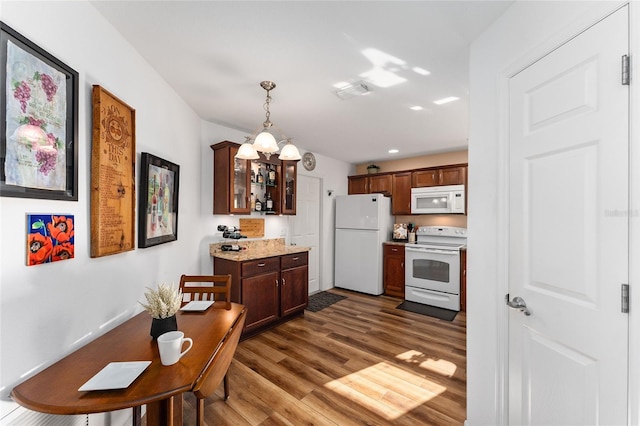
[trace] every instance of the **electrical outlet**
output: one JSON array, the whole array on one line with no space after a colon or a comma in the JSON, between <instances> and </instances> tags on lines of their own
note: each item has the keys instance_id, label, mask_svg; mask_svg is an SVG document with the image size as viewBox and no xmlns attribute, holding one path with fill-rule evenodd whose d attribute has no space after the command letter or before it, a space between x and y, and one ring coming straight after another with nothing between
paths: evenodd
<instances>
[{"instance_id":1,"label":"electrical outlet","mask_svg":"<svg viewBox=\"0 0 640 426\"><path fill-rule=\"evenodd\" d=\"M283 237L285 237L287 234L287 229L285 228L281 228L280 236Z\"/></svg>"}]
</instances>

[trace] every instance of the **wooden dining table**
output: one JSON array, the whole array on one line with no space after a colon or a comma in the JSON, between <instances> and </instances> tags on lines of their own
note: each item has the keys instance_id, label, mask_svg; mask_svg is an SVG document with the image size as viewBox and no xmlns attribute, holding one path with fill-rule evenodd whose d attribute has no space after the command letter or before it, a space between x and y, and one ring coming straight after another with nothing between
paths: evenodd
<instances>
[{"instance_id":1,"label":"wooden dining table","mask_svg":"<svg viewBox=\"0 0 640 426\"><path fill-rule=\"evenodd\" d=\"M150 335L151 318L147 312L140 313L18 385L10 392L14 401L29 409L49 414L68 415L98 413L130 408L134 409L133 424L139 424L142 404L147 406L147 424L168 425L182 425L182 394L191 390L206 368L225 344L230 344L227 338L236 325L243 324L242 320L246 313L244 306L236 303L215 302L213 306L202 312L181 311L177 313L178 329L193 340L193 347L175 364L166 367L161 364L157 344ZM79 391L80 387L111 362L128 362L133 361L151 361L150 365L126 389Z\"/></svg>"}]
</instances>

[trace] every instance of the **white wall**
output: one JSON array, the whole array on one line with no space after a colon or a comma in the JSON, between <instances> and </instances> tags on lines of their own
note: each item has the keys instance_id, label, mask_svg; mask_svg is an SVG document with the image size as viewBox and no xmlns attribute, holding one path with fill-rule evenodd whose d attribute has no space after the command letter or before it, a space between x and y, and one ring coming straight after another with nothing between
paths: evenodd
<instances>
[{"instance_id":1,"label":"white wall","mask_svg":"<svg viewBox=\"0 0 640 426\"><path fill-rule=\"evenodd\" d=\"M467 389L467 417L469 426L506 424L506 391L505 387L506 361L506 315L503 296L509 291L506 276L507 249L506 244L507 217L506 212L507 154L507 96L506 84L508 77L617 8L619 2L533 2L517 1L472 45L470 67L469 211L474 212L468 216L468 263L467 346L468 366ZM638 423L638 385L632 381L632 424ZM632 335L631 345L637 355L638 339L636 330ZM640 53L632 37L632 58ZM632 247L638 247L638 230L632 227L635 237ZM632 331L638 329L638 320L631 316ZM631 171L638 163L638 154L635 150ZM631 366L637 377L638 367L635 361ZM639 24L637 12L631 26ZM632 197L632 202L637 206L638 200Z\"/></svg>"},{"instance_id":2,"label":"white wall","mask_svg":"<svg viewBox=\"0 0 640 426\"><path fill-rule=\"evenodd\" d=\"M1 0L0 19L79 73L79 185L77 202L7 198L0 198L0 419L18 406L7 398L11 388L29 376L42 369L140 311L137 301L142 300L145 288L163 282L177 282L182 273L209 273L212 269L208 243L221 240L216 228L217 224L237 224L238 217L212 215L213 152L208 146L222 140L243 140L241 132L202 121L87 1L33 2ZM94 84L100 85L120 98L136 110L136 152L149 152L180 165L179 212L178 241L157 246L94 259L89 257L90 225L91 90ZM75 215L75 259L31 267L25 265L25 217L26 213L63 213ZM316 175L339 193L346 193L346 178L351 166L343 162L319 157ZM266 238L279 237L283 228L288 227L288 217L277 217L266 220ZM92 416L91 424L124 424L131 410L112 415ZM332 210L328 202L323 207L323 224L332 228ZM333 232L323 239L323 252L333 251ZM324 271L332 270L332 257L325 254ZM324 274L333 280L333 272Z\"/></svg>"}]
</instances>

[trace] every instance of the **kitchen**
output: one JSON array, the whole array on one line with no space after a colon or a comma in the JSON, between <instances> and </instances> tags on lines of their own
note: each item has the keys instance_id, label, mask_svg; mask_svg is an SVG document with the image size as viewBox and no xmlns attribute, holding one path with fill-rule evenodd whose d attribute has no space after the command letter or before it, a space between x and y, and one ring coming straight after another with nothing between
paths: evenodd
<instances>
[{"instance_id":1,"label":"kitchen","mask_svg":"<svg viewBox=\"0 0 640 426\"><path fill-rule=\"evenodd\" d=\"M199 119L128 42L89 3L55 4L2 1L2 19L57 56L77 67L84 77L83 85L102 84L126 95L140 113L138 133L139 150L160 151L182 166L181 179L192 184L181 188L180 239L164 247L97 259L88 259L88 178L90 117L83 115L79 124L83 142L80 151L80 203L51 202L56 210L76 213L83 236L78 239L76 260L45 267L25 268L21 251L14 249L24 242L24 212L42 210L42 201L2 199L2 375L3 397L20 376L46 365L123 320L140 307L136 305L145 286L152 286L188 271L207 271L212 264L208 245L220 241L214 230L222 222L234 225L238 217L212 216L212 153L209 145L226 139L242 142L245 132ZM469 262L476 284L469 309L469 354L468 424L506 424L505 358L504 279L500 276L505 267L503 195L506 183L503 145L504 135L498 130L505 117L499 113L504 88L495 76L525 55L544 55L539 45L557 45L612 10L613 4L587 2L542 4L519 3L472 48L471 92L476 94L470 109L471 128L468 159L435 164L469 163L469 248L484 255ZM366 174L367 161L356 171L351 163L316 153L317 167L306 176L322 180L321 199L348 193L347 175ZM320 238L319 273L332 278L332 237L324 233ZM290 222L286 217L272 217L265 226L266 238L279 238ZM320 205L322 228L334 229L333 206L325 202ZM631 380L630 424L638 423L637 384ZM79 101L83 110L89 109L89 90L85 86ZM259 111L247 115L248 127L255 126L261 117ZM244 111L253 111L263 101L258 94ZM413 164L396 168L380 163L384 171L414 169ZM60 33L52 33L50 17L62 24ZM15 409L15 404L2 398L2 412ZM637 250L637 232L632 230L630 246ZM63 326L49 319L59 317L61 312L72 313L63 317ZM631 23L638 23L637 12L632 4ZM36 292L50 303L33 302ZM397 223L413 223L411 218L396 218ZM631 164L638 163L637 152L631 152ZM634 101L638 99L637 86L631 86ZM637 351L637 339L631 340L631 352ZM254 91L259 90L256 80L251 82ZM158 104L164 105L163 111L155 111ZM526 41L517 31L527 32ZM632 319L632 327L637 327L637 320ZM274 104L274 122L278 115ZM279 80L282 89L287 82Z\"/></svg>"}]
</instances>

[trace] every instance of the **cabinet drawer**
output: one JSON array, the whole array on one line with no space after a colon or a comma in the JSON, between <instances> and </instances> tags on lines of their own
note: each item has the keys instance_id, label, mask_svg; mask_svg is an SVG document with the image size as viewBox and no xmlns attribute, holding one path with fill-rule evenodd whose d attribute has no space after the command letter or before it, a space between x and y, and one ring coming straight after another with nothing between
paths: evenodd
<instances>
[{"instance_id":1,"label":"cabinet drawer","mask_svg":"<svg viewBox=\"0 0 640 426\"><path fill-rule=\"evenodd\" d=\"M383 254L385 256L400 256L404 257L405 249L406 248L402 245L392 244L386 244L384 245Z\"/></svg>"},{"instance_id":2,"label":"cabinet drawer","mask_svg":"<svg viewBox=\"0 0 640 426\"><path fill-rule=\"evenodd\" d=\"M251 261L243 262L242 264L241 271L242 277L247 277L261 274L274 271L279 271L280 267L280 258L276 257L272 257Z\"/></svg>"},{"instance_id":3,"label":"cabinet drawer","mask_svg":"<svg viewBox=\"0 0 640 426\"><path fill-rule=\"evenodd\" d=\"M308 252L295 253L297 254L286 255L281 257L281 269L288 269L300 266L307 265L308 261Z\"/></svg>"}]
</instances>

